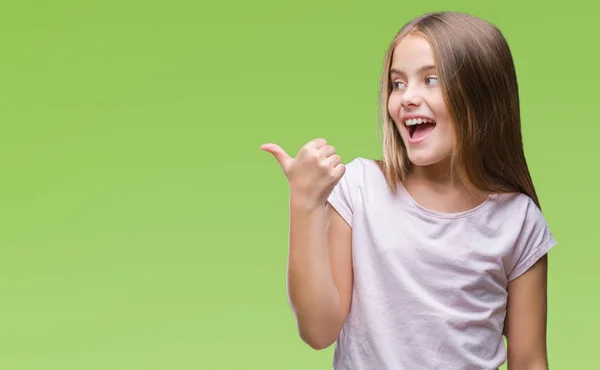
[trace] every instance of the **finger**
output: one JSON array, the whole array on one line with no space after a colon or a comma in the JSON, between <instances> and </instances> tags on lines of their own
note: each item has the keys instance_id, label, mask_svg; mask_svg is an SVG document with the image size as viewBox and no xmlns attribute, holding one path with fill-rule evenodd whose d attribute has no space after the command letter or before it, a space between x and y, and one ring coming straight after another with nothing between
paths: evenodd
<instances>
[{"instance_id":1,"label":"finger","mask_svg":"<svg viewBox=\"0 0 600 370\"><path fill-rule=\"evenodd\" d=\"M342 163L340 156L336 154L334 154L328 158L328 160L332 168L334 168Z\"/></svg>"},{"instance_id":2,"label":"finger","mask_svg":"<svg viewBox=\"0 0 600 370\"><path fill-rule=\"evenodd\" d=\"M327 143L326 139L322 138L318 138L313 140L312 140L306 144L306 146L315 149L320 149L326 145L327 145Z\"/></svg>"},{"instance_id":3,"label":"finger","mask_svg":"<svg viewBox=\"0 0 600 370\"><path fill-rule=\"evenodd\" d=\"M270 144L262 144L261 149L268 152L272 154L285 172L289 167L293 160L281 147L276 144L268 143Z\"/></svg>"},{"instance_id":4,"label":"finger","mask_svg":"<svg viewBox=\"0 0 600 370\"><path fill-rule=\"evenodd\" d=\"M341 179L345 173L346 170L346 166L343 164L341 163L337 165L336 166L333 171L333 174L336 179Z\"/></svg>"},{"instance_id":5,"label":"finger","mask_svg":"<svg viewBox=\"0 0 600 370\"><path fill-rule=\"evenodd\" d=\"M336 154L336 151L334 147L330 145L326 145L319 149L319 155L323 157L324 158L328 158L333 155Z\"/></svg>"}]
</instances>

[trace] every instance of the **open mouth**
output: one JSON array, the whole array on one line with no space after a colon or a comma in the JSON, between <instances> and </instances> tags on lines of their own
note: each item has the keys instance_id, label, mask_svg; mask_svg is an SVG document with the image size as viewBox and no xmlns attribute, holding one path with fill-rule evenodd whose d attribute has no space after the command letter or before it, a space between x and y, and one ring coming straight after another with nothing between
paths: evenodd
<instances>
[{"instance_id":1,"label":"open mouth","mask_svg":"<svg viewBox=\"0 0 600 370\"><path fill-rule=\"evenodd\" d=\"M427 118L412 118L406 120L404 122L408 132L409 136L412 140L418 140L423 139L427 136L433 131L436 126L436 122L434 120Z\"/></svg>"}]
</instances>

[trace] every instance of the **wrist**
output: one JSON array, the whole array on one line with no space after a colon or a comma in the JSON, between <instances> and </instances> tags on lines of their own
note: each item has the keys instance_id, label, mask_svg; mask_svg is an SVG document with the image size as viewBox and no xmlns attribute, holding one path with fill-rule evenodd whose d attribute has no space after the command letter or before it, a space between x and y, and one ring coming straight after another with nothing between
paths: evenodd
<instances>
[{"instance_id":1,"label":"wrist","mask_svg":"<svg viewBox=\"0 0 600 370\"><path fill-rule=\"evenodd\" d=\"M311 212L325 207L325 203L311 197L293 192L291 192L289 201L290 209L293 211Z\"/></svg>"}]
</instances>

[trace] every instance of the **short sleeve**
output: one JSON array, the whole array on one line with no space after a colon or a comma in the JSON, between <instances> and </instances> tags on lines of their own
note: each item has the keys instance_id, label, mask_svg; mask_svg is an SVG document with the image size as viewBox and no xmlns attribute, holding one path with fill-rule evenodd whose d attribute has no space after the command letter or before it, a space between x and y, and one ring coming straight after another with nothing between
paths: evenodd
<instances>
[{"instance_id":1,"label":"short sleeve","mask_svg":"<svg viewBox=\"0 0 600 370\"><path fill-rule=\"evenodd\" d=\"M356 192L357 182L358 184L357 177L359 172L360 158L357 158L346 164L346 171L340 180L336 185L328 198L329 203L341 216L351 227L352 223L354 211L354 199Z\"/></svg>"},{"instance_id":2,"label":"short sleeve","mask_svg":"<svg viewBox=\"0 0 600 370\"><path fill-rule=\"evenodd\" d=\"M516 279L523 274L536 263L539 259L550 251L557 243L547 223L540 210L533 201L529 201L527 205L526 214L523 220L523 226L519 234L510 259L511 268L507 276L509 281Z\"/></svg>"}]
</instances>

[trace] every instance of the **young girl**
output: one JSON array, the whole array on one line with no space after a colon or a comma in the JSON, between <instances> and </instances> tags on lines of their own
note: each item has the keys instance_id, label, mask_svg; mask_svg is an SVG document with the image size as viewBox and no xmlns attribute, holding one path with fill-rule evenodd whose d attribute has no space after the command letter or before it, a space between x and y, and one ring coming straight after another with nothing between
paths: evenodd
<instances>
[{"instance_id":1,"label":"young girl","mask_svg":"<svg viewBox=\"0 0 600 370\"><path fill-rule=\"evenodd\" d=\"M274 143L261 147L276 156L290 184L290 215L288 291L301 338L314 349L323 349L336 342L333 368L342 370L425 369L497 369L507 361L509 369L547 369L546 338L546 303L547 253L556 243L543 217L523 152L517 83L512 57L505 39L496 27L475 17L460 13L440 12L417 17L402 28L391 44L384 65L381 88L383 159L378 161L358 157L345 166L324 138L308 142L293 159ZM507 337L507 351L502 336Z\"/></svg>"}]
</instances>

